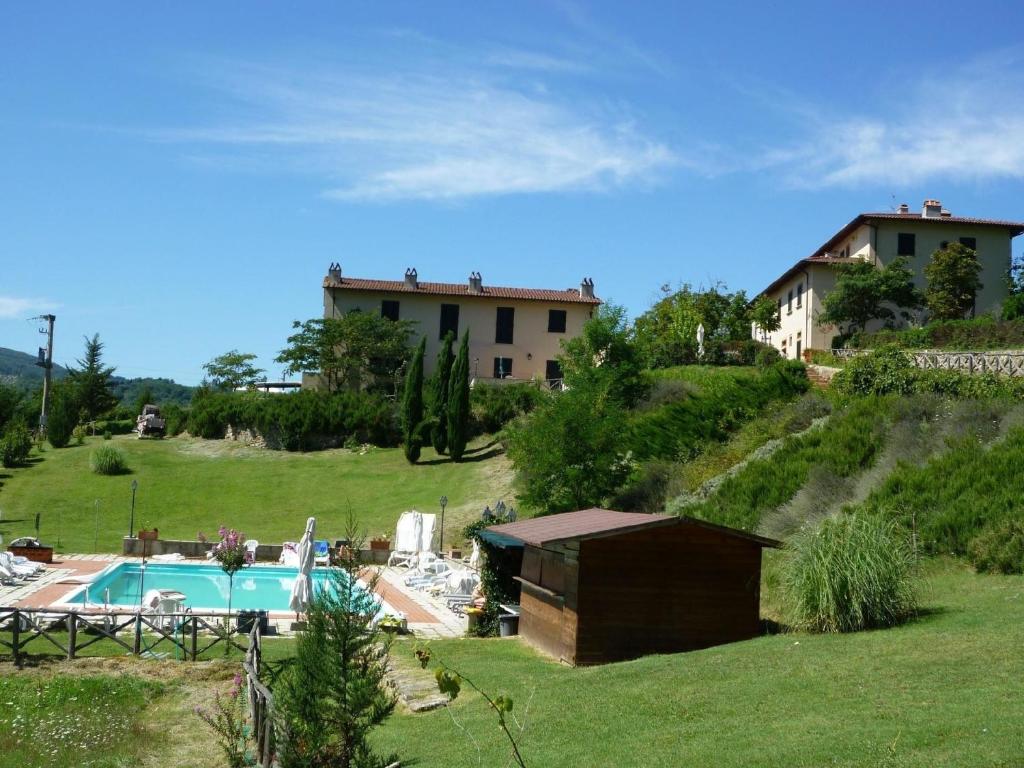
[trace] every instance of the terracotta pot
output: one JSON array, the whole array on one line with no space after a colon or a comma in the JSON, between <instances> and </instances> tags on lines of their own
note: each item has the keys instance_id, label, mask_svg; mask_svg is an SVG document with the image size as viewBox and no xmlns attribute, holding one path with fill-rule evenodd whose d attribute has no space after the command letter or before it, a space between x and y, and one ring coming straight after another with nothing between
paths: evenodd
<instances>
[{"instance_id":1,"label":"terracotta pot","mask_svg":"<svg viewBox=\"0 0 1024 768\"><path fill-rule=\"evenodd\" d=\"M370 543L371 550L381 550L390 551L390 540L386 539L373 539Z\"/></svg>"},{"instance_id":2,"label":"terracotta pot","mask_svg":"<svg viewBox=\"0 0 1024 768\"><path fill-rule=\"evenodd\" d=\"M158 540L158 529L154 528L153 530L139 530L137 537L140 540L149 540L153 541Z\"/></svg>"}]
</instances>

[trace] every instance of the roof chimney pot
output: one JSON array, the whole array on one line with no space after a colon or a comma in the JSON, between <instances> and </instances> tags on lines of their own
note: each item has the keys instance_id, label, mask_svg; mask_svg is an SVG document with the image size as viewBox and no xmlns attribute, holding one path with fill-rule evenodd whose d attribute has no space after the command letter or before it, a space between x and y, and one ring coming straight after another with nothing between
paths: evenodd
<instances>
[{"instance_id":1,"label":"roof chimney pot","mask_svg":"<svg viewBox=\"0 0 1024 768\"><path fill-rule=\"evenodd\" d=\"M583 298L594 298L594 283L592 279L586 276L581 282L580 291L580 296Z\"/></svg>"},{"instance_id":2,"label":"roof chimney pot","mask_svg":"<svg viewBox=\"0 0 1024 768\"><path fill-rule=\"evenodd\" d=\"M414 290L418 288L418 278L416 269L414 267L406 270L405 275L405 287L410 288Z\"/></svg>"},{"instance_id":3,"label":"roof chimney pot","mask_svg":"<svg viewBox=\"0 0 1024 768\"><path fill-rule=\"evenodd\" d=\"M942 206L940 201L932 199L929 199L924 201L922 213L922 218L938 218L941 216Z\"/></svg>"},{"instance_id":4,"label":"roof chimney pot","mask_svg":"<svg viewBox=\"0 0 1024 768\"><path fill-rule=\"evenodd\" d=\"M468 292L472 294L483 294L482 285L482 275L478 272L471 272L468 279Z\"/></svg>"},{"instance_id":5,"label":"roof chimney pot","mask_svg":"<svg viewBox=\"0 0 1024 768\"><path fill-rule=\"evenodd\" d=\"M340 281L342 276L341 266L340 263L333 263L333 262L329 265L328 274L327 272L329 278Z\"/></svg>"},{"instance_id":6,"label":"roof chimney pot","mask_svg":"<svg viewBox=\"0 0 1024 768\"><path fill-rule=\"evenodd\" d=\"M900 203L898 211L901 214L909 214L910 211L908 203Z\"/></svg>"}]
</instances>

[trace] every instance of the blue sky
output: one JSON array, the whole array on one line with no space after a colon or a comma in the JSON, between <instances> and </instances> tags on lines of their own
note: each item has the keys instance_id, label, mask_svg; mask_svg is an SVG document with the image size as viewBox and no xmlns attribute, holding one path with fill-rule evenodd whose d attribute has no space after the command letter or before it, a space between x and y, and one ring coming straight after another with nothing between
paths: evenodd
<instances>
[{"instance_id":1,"label":"blue sky","mask_svg":"<svg viewBox=\"0 0 1024 768\"><path fill-rule=\"evenodd\" d=\"M257 353L272 376L291 321L316 316L321 308L320 280L333 260L350 276L398 278L413 265L423 280L461 281L478 269L486 283L564 288L592 275L598 294L640 314L664 284L721 282L754 293L859 212L937 197L956 214L1024 220L1024 7L1010 3L685 4L641 3L99 3L3 5L0 22L0 345L31 351L39 338L29 316L52 310L57 316L56 360L68 363L81 354L81 335L98 332L123 376L161 375L197 384L204 361L231 348Z\"/></svg>"}]
</instances>

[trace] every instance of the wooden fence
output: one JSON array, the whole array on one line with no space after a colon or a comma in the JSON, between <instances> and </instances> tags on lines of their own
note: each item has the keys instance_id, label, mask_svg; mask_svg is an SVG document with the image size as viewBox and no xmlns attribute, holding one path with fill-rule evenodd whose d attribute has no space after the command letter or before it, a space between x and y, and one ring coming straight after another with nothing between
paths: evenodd
<instances>
[{"instance_id":1,"label":"wooden fence","mask_svg":"<svg viewBox=\"0 0 1024 768\"><path fill-rule=\"evenodd\" d=\"M8 649L16 665L21 665L28 644L39 638L50 644L69 660L77 657L79 653L106 638L122 647L126 655L147 655L155 645L168 641L166 649L180 654L184 660L195 661L205 652L222 643L244 651L249 650L237 642L221 614L196 614L188 611L170 614L146 614L135 611L115 611L96 613L42 609L0 608L0 631L10 633L9 641L0 636L0 648Z\"/></svg>"},{"instance_id":2,"label":"wooden fence","mask_svg":"<svg viewBox=\"0 0 1024 768\"><path fill-rule=\"evenodd\" d=\"M983 352L961 351L955 352L906 350L916 367L934 370L951 370L971 374L990 373L1009 376L1024 376L1024 352ZM838 358L849 359L868 353L872 350L842 349L834 349L830 352Z\"/></svg>"},{"instance_id":3,"label":"wooden fence","mask_svg":"<svg viewBox=\"0 0 1024 768\"><path fill-rule=\"evenodd\" d=\"M253 625L249 637L249 645L243 665L245 676L249 710L252 723L252 737L255 745L257 764L262 768L270 768L274 765L275 751L275 724L273 696L270 690L261 682L259 677L262 660L262 639L258 620Z\"/></svg>"}]
</instances>

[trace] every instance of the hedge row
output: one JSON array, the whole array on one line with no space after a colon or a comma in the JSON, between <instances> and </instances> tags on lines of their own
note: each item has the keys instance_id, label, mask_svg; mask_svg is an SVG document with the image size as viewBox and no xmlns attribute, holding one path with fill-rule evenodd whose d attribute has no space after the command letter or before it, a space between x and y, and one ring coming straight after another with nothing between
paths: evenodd
<instances>
[{"instance_id":1,"label":"hedge row","mask_svg":"<svg viewBox=\"0 0 1024 768\"><path fill-rule=\"evenodd\" d=\"M923 327L900 330L883 329L876 332L855 334L845 341L845 346L850 348L871 349L886 345L893 345L906 349L927 349L976 350L1024 348L1024 319L1008 320L997 320L987 314L973 319L932 322Z\"/></svg>"},{"instance_id":2,"label":"hedge row","mask_svg":"<svg viewBox=\"0 0 1024 768\"><path fill-rule=\"evenodd\" d=\"M394 404L379 395L348 391L332 393L320 391L302 391L297 393L284 395L253 392L203 393L194 398L188 418L188 431L195 436L212 439L223 438L228 427L253 430L280 443L281 447L291 451L323 448L324 439L339 444L352 440L384 447L397 446L401 438Z\"/></svg>"}]
</instances>

